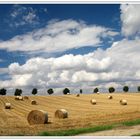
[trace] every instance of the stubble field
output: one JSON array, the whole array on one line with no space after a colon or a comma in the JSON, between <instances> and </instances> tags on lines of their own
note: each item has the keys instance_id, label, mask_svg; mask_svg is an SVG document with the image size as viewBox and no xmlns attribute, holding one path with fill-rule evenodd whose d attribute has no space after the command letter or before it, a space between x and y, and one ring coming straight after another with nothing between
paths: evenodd
<instances>
[{"instance_id":1,"label":"stubble field","mask_svg":"<svg viewBox=\"0 0 140 140\"><path fill-rule=\"evenodd\" d=\"M80 97L76 97L76 94L71 95L49 96L29 96L28 100L21 101L15 100L15 96L0 96L0 136L11 135L38 135L38 133L43 131L64 130L74 128L78 128L94 126L101 125L116 123L140 118L140 94L136 93L116 93L112 94L80 94ZM48 124L33 125L29 125L27 119L28 113L32 110L37 110L43 110L48 112L49 120ZM68 118L62 119L58 119L53 116L56 110L62 108L68 110ZM124 106L119 103L120 99L126 99L129 104ZM10 102L13 109L5 109L4 103ZM90 102L91 99L96 99L97 103L96 105L92 105ZM31 100L36 100L38 104L36 105L31 105ZM112 95L113 99L109 100L107 95Z\"/></svg>"}]
</instances>

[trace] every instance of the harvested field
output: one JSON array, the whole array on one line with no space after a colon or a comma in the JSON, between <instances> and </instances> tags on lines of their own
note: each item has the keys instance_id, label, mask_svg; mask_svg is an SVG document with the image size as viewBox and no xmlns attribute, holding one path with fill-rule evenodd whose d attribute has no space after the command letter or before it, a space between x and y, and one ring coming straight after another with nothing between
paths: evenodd
<instances>
[{"instance_id":1,"label":"harvested field","mask_svg":"<svg viewBox=\"0 0 140 140\"><path fill-rule=\"evenodd\" d=\"M0 131L0 135L36 135L40 132L44 131L61 130L69 129L73 128L88 127L96 125L116 123L119 122L136 119L140 118L140 94L136 93L130 93L132 94L124 93L120 94L116 93L112 94L113 98L112 100L108 100L108 98L107 98L109 94L101 94L100 92L100 95L94 94L86 94L88 95L83 94L78 98L74 95L49 96L29 96L29 99L21 102L16 100L14 96L0 96L0 125L1 123ZM43 110L47 112L48 114L48 124L30 125L28 123L27 119L28 113L32 110ZM65 119L61 119L55 118L55 112L57 109L61 109L62 108L66 109L69 113L69 117ZM128 104L128 105L124 106L120 105L119 101L121 100L119 99L126 99ZM98 102L98 104L94 106L89 102L92 98L96 99ZM12 104L12 109L5 109L5 103L7 102ZM32 99L33 100L37 101L38 104L34 106L31 103Z\"/></svg>"}]
</instances>

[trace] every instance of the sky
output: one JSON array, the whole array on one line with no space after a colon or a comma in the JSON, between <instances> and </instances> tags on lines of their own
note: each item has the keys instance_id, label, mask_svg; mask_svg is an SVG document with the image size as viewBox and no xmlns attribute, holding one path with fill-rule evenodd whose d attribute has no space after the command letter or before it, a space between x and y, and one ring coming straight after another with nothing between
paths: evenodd
<instances>
[{"instance_id":1,"label":"sky","mask_svg":"<svg viewBox=\"0 0 140 140\"><path fill-rule=\"evenodd\" d=\"M26 91L28 91L35 87L41 90L45 90L49 88L59 89L67 87L75 89L93 89L97 87L104 90L111 86L115 87L117 89L121 89L123 85L127 85L134 89L140 84L140 67L139 63L140 59L140 27L139 29L140 21L140 5L136 4L0 4L0 88L5 88L10 91L16 88L20 88Z\"/></svg>"}]
</instances>

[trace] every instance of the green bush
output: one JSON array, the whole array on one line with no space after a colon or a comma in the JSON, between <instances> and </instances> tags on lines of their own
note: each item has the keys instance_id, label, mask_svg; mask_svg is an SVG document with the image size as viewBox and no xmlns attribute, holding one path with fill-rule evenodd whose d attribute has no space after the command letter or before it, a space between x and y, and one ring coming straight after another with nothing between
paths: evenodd
<instances>
[{"instance_id":1,"label":"green bush","mask_svg":"<svg viewBox=\"0 0 140 140\"><path fill-rule=\"evenodd\" d=\"M38 91L37 90L35 87L32 91L32 94L35 95L36 95Z\"/></svg>"},{"instance_id":2,"label":"green bush","mask_svg":"<svg viewBox=\"0 0 140 140\"><path fill-rule=\"evenodd\" d=\"M21 96L22 92L22 90L20 89L16 89L14 95L17 96Z\"/></svg>"},{"instance_id":3,"label":"green bush","mask_svg":"<svg viewBox=\"0 0 140 140\"><path fill-rule=\"evenodd\" d=\"M129 91L129 87L128 86L124 86L123 89L124 92L128 92Z\"/></svg>"},{"instance_id":4,"label":"green bush","mask_svg":"<svg viewBox=\"0 0 140 140\"><path fill-rule=\"evenodd\" d=\"M80 91L81 95L83 91L82 90L81 88Z\"/></svg>"},{"instance_id":5,"label":"green bush","mask_svg":"<svg viewBox=\"0 0 140 140\"><path fill-rule=\"evenodd\" d=\"M96 93L99 91L98 87L97 89L96 87L93 92Z\"/></svg>"},{"instance_id":6,"label":"green bush","mask_svg":"<svg viewBox=\"0 0 140 140\"><path fill-rule=\"evenodd\" d=\"M63 95L64 94L70 93L70 90L67 88L66 87L63 91Z\"/></svg>"},{"instance_id":7,"label":"green bush","mask_svg":"<svg viewBox=\"0 0 140 140\"><path fill-rule=\"evenodd\" d=\"M108 93L112 93L115 92L115 88L113 87L109 87L108 91L110 92Z\"/></svg>"},{"instance_id":8,"label":"green bush","mask_svg":"<svg viewBox=\"0 0 140 140\"><path fill-rule=\"evenodd\" d=\"M0 95L6 95L6 92L7 90L3 88L1 89L0 90Z\"/></svg>"},{"instance_id":9,"label":"green bush","mask_svg":"<svg viewBox=\"0 0 140 140\"><path fill-rule=\"evenodd\" d=\"M137 87L138 92L140 92L140 86Z\"/></svg>"},{"instance_id":10,"label":"green bush","mask_svg":"<svg viewBox=\"0 0 140 140\"><path fill-rule=\"evenodd\" d=\"M48 94L50 95L54 93L53 89L51 88L47 90Z\"/></svg>"}]
</instances>

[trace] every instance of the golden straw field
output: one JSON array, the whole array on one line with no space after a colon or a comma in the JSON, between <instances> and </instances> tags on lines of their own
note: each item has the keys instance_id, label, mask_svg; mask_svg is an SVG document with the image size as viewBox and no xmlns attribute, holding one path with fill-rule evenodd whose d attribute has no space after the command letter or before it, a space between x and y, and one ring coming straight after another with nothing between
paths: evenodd
<instances>
[{"instance_id":1,"label":"golden straw field","mask_svg":"<svg viewBox=\"0 0 140 140\"><path fill-rule=\"evenodd\" d=\"M21 135L19 134L28 135L36 135L40 132L45 131L60 130L64 130L74 128L88 127L93 126L106 124L110 124L123 121L136 119L140 118L140 94L136 93L115 93L113 94L82 94L78 97L76 97L76 94L71 95L49 96L41 96L37 95L33 96L29 96L28 95L29 99L19 100L15 100L15 96L0 96L0 135ZM43 110L47 112L49 117L48 124L29 125L27 119L28 113L32 110ZM68 118L62 119L55 118L54 114L57 109L66 109L68 112ZM7 102L11 103L11 109L5 109L4 104ZM127 100L127 105L120 105L119 101L122 99ZM90 103L90 99L96 99L97 103L94 105ZM37 105L32 105L31 102L33 100L37 101ZM112 95L113 99L109 100L107 95Z\"/></svg>"}]
</instances>

